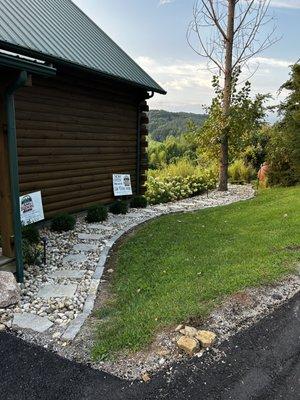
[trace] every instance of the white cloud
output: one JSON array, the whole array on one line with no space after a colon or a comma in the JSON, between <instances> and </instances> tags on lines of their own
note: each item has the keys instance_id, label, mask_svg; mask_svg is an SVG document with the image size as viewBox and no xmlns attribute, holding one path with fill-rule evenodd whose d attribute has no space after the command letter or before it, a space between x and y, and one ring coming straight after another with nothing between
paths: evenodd
<instances>
[{"instance_id":1,"label":"white cloud","mask_svg":"<svg viewBox=\"0 0 300 400\"><path fill-rule=\"evenodd\" d=\"M272 7L285 8L300 9L300 0L271 0L271 5Z\"/></svg>"},{"instance_id":2,"label":"white cloud","mask_svg":"<svg viewBox=\"0 0 300 400\"><path fill-rule=\"evenodd\" d=\"M213 93L211 86L211 75L204 62L188 62L181 60L170 60L163 63L148 57L141 56L136 59L139 65L151 75L169 93L165 96L155 95L150 104L152 108L157 108L175 111L203 112L202 104L210 104ZM278 102L278 88L287 80L290 69L288 67L293 63L288 60L279 59L264 57L256 57L251 60L251 68L259 63L259 68L255 75L251 78L253 93L271 93ZM249 74L246 70L241 78L247 78Z\"/></svg>"},{"instance_id":3,"label":"white cloud","mask_svg":"<svg viewBox=\"0 0 300 400\"><path fill-rule=\"evenodd\" d=\"M181 60L172 60L162 63L148 57L138 57L136 60L139 65L161 84L163 88L169 93L165 96L156 95L151 102L151 107L176 111L184 111L201 112L202 104L207 103L212 96L211 83L211 75L203 63L194 63Z\"/></svg>"},{"instance_id":4,"label":"white cloud","mask_svg":"<svg viewBox=\"0 0 300 400\"><path fill-rule=\"evenodd\" d=\"M175 1L173 0L159 0L159 5L162 5L169 4Z\"/></svg>"},{"instance_id":5,"label":"white cloud","mask_svg":"<svg viewBox=\"0 0 300 400\"><path fill-rule=\"evenodd\" d=\"M255 57L251 59L250 59L249 63L253 65L253 64L257 64L265 66L277 67L280 68L287 68L293 64L295 63L291 61L278 59L266 57Z\"/></svg>"},{"instance_id":6,"label":"white cloud","mask_svg":"<svg viewBox=\"0 0 300 400\"><path fill-rule=\"evenodd\" d=\"M171 89L177 90L179 91L185 88L200 87L210 87L211 75L204 63L189 63L179 60L172 63L162 64L148 57L138 57L136 60L138 64L152 75L157 76L161 83Z\"/></svg>"}]
</instances>

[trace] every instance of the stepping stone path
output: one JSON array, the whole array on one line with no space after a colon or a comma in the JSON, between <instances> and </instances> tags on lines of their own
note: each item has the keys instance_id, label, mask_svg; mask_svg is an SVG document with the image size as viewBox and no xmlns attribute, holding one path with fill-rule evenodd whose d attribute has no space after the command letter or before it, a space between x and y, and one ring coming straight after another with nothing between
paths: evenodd
<instances>
[{"instance_id":1,"label":"stepping stone path","mask_svg":"<svg viewBox=\"0 0 300 400\"><path fill-rule=\"evenodd\" d=\"M78 236L79 239L82 240L100 240L104 237L102 235L98 234L93 234L79 233Z\"/></svg>"},{"instance_id":2,"label":"stepping stone path","mask_svg":"<svg viewBox=\"0 0 300 400\"><path fill-rule=\"evenodd\" d=\"M63 264L65 265L71 263L76 263L74 262L82 263L86 261L87 261L88 258L87 255L83 254L71 254L67 256L63 259Z\"/></svg>"},{"instance_id":3,"label":"stepping stone path","mask_svg":"<svg viewBox=\"0 0 300 400\"><path fill-rule=\"evenodd\" d=\"M81 243L80 244L76 244L73 248L74 251L86 252L97 251L99 247L98 245L91 244L87 244Z\"/></svg>"},{"instance_id":4,"label":"stepping stone path","mask_svg":"<svg viewBox=\"0 0 300 400\"><path fill-rule=\"evenodd\" d=\"M70 341L75 338L93 308L98 288L111 247L120 236L138 224L154 217L177 211L185 212L217 205L223 205L253 197L253 189L246 185L242 187L230 187L228 195L215 191L210 193L209 198L205 195L172 203L136 210L132 210L126 215L109 215L107 222L87 224L83 216L78 218L76 230L65 237L63 241L59 236L45 228L45 233L49 240L48 268L37 270L35 266L30 266L26 271L26 281L27 285L21 288L21 301L19 305L8 309L8 313L0 313L0 331L8 323L17 330L27 330L25 338L29 338L32 330L36 339L38 334L43 337L42 344L51 344L57 339L59 343L65 340ZM52 335L56 327L60 330Z\"/></svg>"},{"instance_id":5,"label":"stepping stone path","mask_svg":"<svg viewBox=\"0 0 300 400\"><path fill-rule=\"evenodd\" d=\"M12 328L17 329L27 329L32 330L39 333L43 333L44 332L52 326L54 324L46 317L42 317L34 314L28 313L24 313L22 314L15 314L13 320L12 324Z\"/></svg>"},{"instance_id":6,"label":"stepping stone path","mask_svg":"<svg viewBox=\"0 0 300 400\"><path fill-rule=\"evenodd\" d=\"M86 271L84 270L57 270L50 274L50 277L53 278L61 278L76 279L82 279Z\"/></svg>"},{"instance_id":7,"label":"stepping stone path","mask_svg":"<svg viewBox=\"0 0 300 400\"><path fill-rule=\"evenodd\" d=\"M37 296L45 299L56 298L68 297L72 297L74 296L77 289L77 284L60 285L58 284L48 284L38 290Z\"/></svg>"}]
</instances>

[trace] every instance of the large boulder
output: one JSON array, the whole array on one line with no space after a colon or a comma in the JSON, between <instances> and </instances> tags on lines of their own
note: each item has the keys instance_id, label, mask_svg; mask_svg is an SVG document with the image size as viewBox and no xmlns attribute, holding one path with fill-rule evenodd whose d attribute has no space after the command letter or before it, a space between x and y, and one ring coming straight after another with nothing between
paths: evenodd
<instances>
[{"instance_id":1,"label":"large boulder","mask_svg":"<svg viewBox=\"0 0 300 400\"><path fill-rule=\"evenodd\" d=\"M9 272L1 271L0 272L0 308L5 308L11 306L9 305L17 304L20 300L20 289L17 283L13 274Z\"/></svg>"}]
</instances>

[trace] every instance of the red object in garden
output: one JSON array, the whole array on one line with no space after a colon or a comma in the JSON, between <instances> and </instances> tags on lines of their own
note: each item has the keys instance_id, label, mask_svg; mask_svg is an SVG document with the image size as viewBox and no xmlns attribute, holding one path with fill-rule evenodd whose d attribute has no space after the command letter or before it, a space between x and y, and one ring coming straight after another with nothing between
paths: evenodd
<instances>
[{"instance_id":1,"label":"red object in garden","mask_svg":"<svg viewBox=\"0 0 300 400\"><path fill-rule=\"evenodd\" d=\"M265 162L264 162L261 167L258 173L258 178L260 182L264 182L266 181L267 175L269 168L268 164Z\"/></svg>"}]
</instances>

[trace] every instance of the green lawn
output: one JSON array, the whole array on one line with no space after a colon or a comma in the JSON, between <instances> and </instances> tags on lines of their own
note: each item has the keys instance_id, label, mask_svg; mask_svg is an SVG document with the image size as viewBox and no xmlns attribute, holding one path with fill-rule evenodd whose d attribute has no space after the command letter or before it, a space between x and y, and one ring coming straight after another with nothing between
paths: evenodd
<instances>
[{"instance_id":1,"label":"green lawn","mask_svg":"<svg viewBox=\"0 0 300 400\"><path fill-rule=\"evenodd\" d=\"M248 287L260 285L272 282L291 272L300 261L300 205L300 186L294 188L265 190L260 192L255 199L223 207L208 209L192 213L164 216L147 224L121 246L118 253L116 271L111 287L114 300L104 309L96 311L96 315L99 319L99 325L96 333L93 354L96 360L114 356L119 351L135 351L150 343L155 333L164 328L183 322L192 316L203 318L228 295Z\"/></svg>"}]
</instances>

